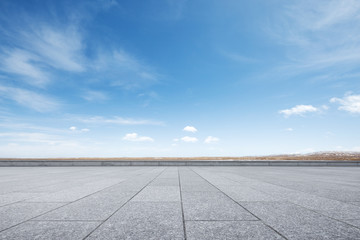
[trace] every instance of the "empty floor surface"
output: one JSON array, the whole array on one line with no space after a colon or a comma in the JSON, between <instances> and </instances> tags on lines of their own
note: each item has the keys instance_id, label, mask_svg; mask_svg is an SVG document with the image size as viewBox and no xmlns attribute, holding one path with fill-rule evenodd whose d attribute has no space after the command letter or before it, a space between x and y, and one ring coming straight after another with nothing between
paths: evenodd
<instances>
[{"instance_id":1,"label":"empty floor surface","mask_svg":"<svg viewBox=\"0 0 360 240\"><path fill-rule=\"evenodd\" d=\"M360 167L354 167L27 167L2 167L0 171L0 239L194 239L360 239Z\"/></svg>"}]
</instances>

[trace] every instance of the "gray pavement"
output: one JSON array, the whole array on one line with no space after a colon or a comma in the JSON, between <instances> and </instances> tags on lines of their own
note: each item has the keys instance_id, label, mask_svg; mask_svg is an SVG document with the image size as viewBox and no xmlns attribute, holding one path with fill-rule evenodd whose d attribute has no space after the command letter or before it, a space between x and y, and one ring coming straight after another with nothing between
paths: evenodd
<instances>
[{"instance_id":1,"label":"gray pavement","mask_svg":"<svg viewBox=\"0 0 360 240\"><path fill-rule=\"evenodd\" d=\"M202 167L198 166L168 167L137 167L0 167L0 239L197 239L360 239L360 167Z\"/></svg>"}]
</instances>

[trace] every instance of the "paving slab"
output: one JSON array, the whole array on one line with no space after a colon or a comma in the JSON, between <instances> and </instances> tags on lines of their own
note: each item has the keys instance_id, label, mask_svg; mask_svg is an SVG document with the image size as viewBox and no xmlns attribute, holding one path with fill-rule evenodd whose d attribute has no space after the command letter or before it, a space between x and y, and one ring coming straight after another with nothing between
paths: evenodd
<instances>
[{"instance_id":1,"label":"paving slab","mask_svg":"<svg viewBox=\"0 0 360 240\"><path fill-rule=\"evenodd\" d=\"M140 239L138 240L147 239L184 239L184 233L182 216L181 211L181 204L178 202L129 202L109 219L91 234L87 239Z\"/></svg>"},{"instance_id":2,"label":"paving slab","mask_svg":"<svg viewBox=\"0 0 360 240\"><path fill-rule=\"evenodd\" d=\"M160 202L164 201L167 202L172 201L176 201L180 202L180 190L178 186L146 186L140 193L134 197L132 201L140 201L142 202L146 201L155 202L161 201Z\"/></svg>"},{"instance_id":3,"label":"paving slab","mask_svg":"<svg viewBox=\"0 0 360 240\"><path fill-rule=\"evenodd\" d=\"M132 167L83 167L76 167L0 167L0 239L85 239L132 239L185 239L230 239L280 239L284 237L288 239L360 239L360 167L275 167L193 166L169 167L165 166L147 167L136 166Z\"/></svg>"},{"instance_id":4,"label":"paving slab","mask_svg":"<svg viewBox=\"0 0 360 240\"><path fill-rule=\"evenodd\" d=\"M115 180L101 180L101 181L94 183L85 184L80 186L77 186L53 193L42 196L37 198L33 198L29 200L26 201L30 202L71 202L82 198L101 190L111 186L118 183L122 181L122 180L119 181Z\"/></svg>"},{"instance_id":5,"label":"paving slab","mask_svg":"<svg viewBox=\"0 0 360 240\"><path fill-rule=\"evenodd\" d=\"M360 239L360 229L339 221L329 218L297 205L291 203L277 202L244 202L241 204L265 223L289 239Z\"/></svg>"},{"instance_id":6,"label":"paving slab","mask_svg":"<svg viewBox=\"0 0 360 240\"><path fill-rule=\"evenodd\" d=\"M186 221L187 239L190 240L206 240L210 239L217 240L221 240L225 239L230 240L246 239L261 240L271 240L284 239L283 237L270 228L259 221Z\"/></svg>"},{"instance_id":7,"label":"paving slab","mask_svg":"<svg viewBox=\"0 0 360 240\"><path fill-rule=\"evenodd\" d=\"M86 220L100 220L98 221L105 220L109 217L132 197L137 193L135 192L126 192L116 191L117 189L115 187L114 192L106 191L108 192L100 192L98 193L69 204L36 218L36 220L75 220L79 221Z\"/></svg>"},{"instance_id":8,"label":"paving slab","mask_svg":"<svg viewBox=\"0 0 360 240\"><path fill-rule=\"evenodd\" d=\"M25 200L29 199L34 198L40 197L44 195L44 193L37 193L19 192L10 192L12 193L2 194L0 196L0 207L10 204Z\"/></svg>"},{"instance_id":9,"label":"paving slab","mask_svg":"<svg viewBox=\"0 0 360 240\"><path fill-rule=\"evenodd\" d=\"M5 206L0 208L0 231L25 221L57 208L65 204L63 203L25 203L17 203Z\"/></svg>"},{"instance_id":10,"label":"paving slab","mask_svg":"<svg viewBox=\"0 0 360 240\"><path fill-rule=\"evenodd\" d=\"M44 221L46 222L38 221L29 221L24 223L0 233L0 239L9 240L31 239L44 240L53 240L76 239L82 239L89 233L99 225L99 222L62 222L58 221L54 222Z\"/></svg>"},{"instance_id":11,"label":"paving slab","mask_svg":"<svg viewBox=\"0 0 360 240\"><path fill-rule=\"evenodd\" d=\"M256 218L232 200L220 192L183 192L182 197L184 212L185 220L249 220L258 220Z\"/></svg>"},{"instance_id":12,"label":"paving slab","mask_svg":"<svg viewBox=\"0 0 360 240\"><path fill-rule=\"evenodd\" d=\"M360 228L360 219L356 219L352 220L345 220L346 223L350 223L349 224L354 226Z\"/></svg>"}]
</instances>

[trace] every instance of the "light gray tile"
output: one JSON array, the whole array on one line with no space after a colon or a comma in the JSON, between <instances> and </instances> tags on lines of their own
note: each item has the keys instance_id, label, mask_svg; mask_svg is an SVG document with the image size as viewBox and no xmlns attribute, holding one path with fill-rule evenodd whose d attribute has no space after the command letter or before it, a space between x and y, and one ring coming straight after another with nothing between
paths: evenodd
<instances>
[{"instance_id":1,"label":"light gray tile","mask_svg":"<svg viewBox=\"0 0 360 240\"><path fill-rule=\"evenodd\" d=\"M5 206L0 208L0 231L10 227L35 217L46 212L64 205L64 203L28 203L20 202L22 203L17 203Z\"/></svg>"},{"instance_id":2,"label":"light gray tile","mask_svg":"<svg viewBox=\"0 0 360 240\"><path fill-rule=\"evenodd\" d=\"M50 239L54 240L75 239L82 239L89 233L99 225L99 222L62 222L58 221L54 222L30 221L19 225L0 233L0 239L9 240L29 239L46 240Z\"/></svg>"},{"instance_id":3,"label":"light gray tile","mask_svg":"<svg viewBox=\"0 0 360 240\"><path fill-rule=\"evenodd\" d=\"M360 219L356 219L352 220L344 220L345 222L354 226L360 228Z\"/></svg>"},{"instance_id":4,"label":"light gray tile","mask_svg":"<svg viewBox=\"0 0 360 240\"><path fill-rule=\"evenodd\" d=\"M350 226L347 224L331 219L291 203L277 202L249 202L247 203L242 203L246 208L263 221L289 239L355 239L360 238L360 229Z\"/></svg>"},{"instance_id":5,"label":"light gray tile","mask_svg":"<svg viewBox=\"0 0 360 240\"><path fill-rule=\"evenodd\" d=\"M133 196L137 193L135 192L123 192L116 191L112 192L100 192L72 203L43 215L35 220L79 220L77 221L86 220L105 220L117 210L124 204Z\"/></svg>"},{"instance_id":6,"label":"light gray tile","mask_svg":"<svg viewBox=\"0 0 360 240\"><path fill-rule=\"evenodd\" d=\"M181 204L177 202L129 202L100 227L90 235L88 239L140 239L138 240L147 239L184 239L181 209Z\"/></svg>"},{"instance_id":7,"label":"light gray tile","mask_svg":"<svg viewBox=\"0 0 360 240\"><path fill-rule=\"evenodd\" d=\"M278 234L270 228L265 225L259 221L186 221L186 231L188 240L206 240L210 239L215 240L221 240L225 239L230 240L247 239L262 240L284 239Z\"/></svg>"},{"instance_id":8,"label":"light gray tile","mask_svg":"<svg viewBox=\"0 0 360 240\"><path fill-rule=\"evenodd\" d=\"M173 186L146 186L140 193L134 197L132 201L180 201L180 191L179 187Z\"/></svg>"},{"instance_id":9,"label":"light gray tile","mask_svg":"<svg viewBox=\"0 0 360 240\"><path fill-rule=\"evenodd\" d=\"M183 192L182 195L183 204L185 220L255 220L257 219L253 216L243 208L220 192Z\"/></svg>"}]
</instances>

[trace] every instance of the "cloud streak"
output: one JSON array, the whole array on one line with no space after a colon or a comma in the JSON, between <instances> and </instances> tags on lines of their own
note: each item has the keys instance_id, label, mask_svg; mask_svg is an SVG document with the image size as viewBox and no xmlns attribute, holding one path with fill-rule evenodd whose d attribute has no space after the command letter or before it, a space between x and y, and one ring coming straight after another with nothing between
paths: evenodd
<instances>
[{"instance_id":1,"label":"cloud streak","mask_svg":"<svg viewBox=\"0 0 360 240\"><path fill-rule=\"evenodd\" d=\"M127 125L163 125L164 123L160 121L156 121L145 119L140 119L124 118L116 116L111 118L108 118L100 116L92 116L94 117L82 118L75 118L79 121L87 123L102 124L108 124Z\"/></svg>"},{"instance_id":2,"label":"cloud streak","mask_svg":"<svg viewBox=\"0 0 360 240\"><path fill-rule=\"evenodd\" d=\"M32 109L38 112L48 112L53 111L59 108L60 104L56 101L53 99L38 93L32 91L19 88L11 87L0 85L0 91L1 95L0 98L5 98L25 107Z\"/></svg>"},{"instance_id":3,"label":"cloud streak","mask_svg":"<svg viewBox=\"0 0 360 240\"><path fill-rule=\"evenodd\" d=\"M332 0L329 1L325 0L315 1L305 0L307 1L287 2L281 9L281 13L277 12L268 28L266 30L277 42L286 47L286 61L270 72L279 76L287 77L313 73L311 80L320 81L325 79L335 81L340 78L350 70L358 72L358 66L360 62L360 55L356 53L360 52L360 46L359 42L360 34L357 27L360 22L360 2L355 0L336 1ZM269 76L269 72L265 75Z\"/></svg>"}]
</instances>

